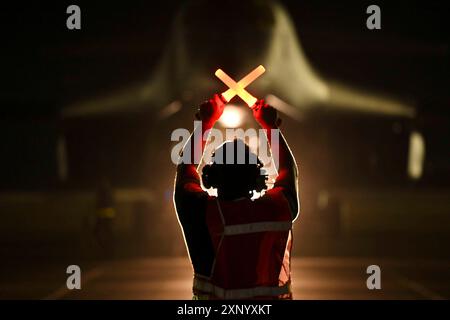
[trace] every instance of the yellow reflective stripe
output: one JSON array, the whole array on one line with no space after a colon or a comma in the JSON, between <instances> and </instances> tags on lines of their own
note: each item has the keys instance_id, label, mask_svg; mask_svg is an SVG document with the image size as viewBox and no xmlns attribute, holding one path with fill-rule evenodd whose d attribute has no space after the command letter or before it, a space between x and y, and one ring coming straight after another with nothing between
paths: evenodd
<instances>
[{"instance_id":1,"label":"yellow reflective stripe","mask_svg":"<svg viewBox=\"0 0 450 320\"><path fill-rule=\"evenodd\" d=\"M224 226L224 235L230 236L231 235L236 235L252 233L260 232L275 231L289 231L292 227L292 221L267 221L265 222L259 222L246 224L228 225Z\"/></svg>"},{"instance_id":2,"label":"yellow reflective stripe","mask_svg":"<svg viewBox=\"0 0 450 320\"><path fill-rule=\"evenodd\" d=\"M209 282L199 278L195 277L194 278L193 288L202 292L211 294L219 298L224 299L243 299L256 297L273 296L277 296L291 293L290 283L280 286L275 287L261 286L251 288L237 289L224 289L214 285Z\"/></svg>"}]
</instances>

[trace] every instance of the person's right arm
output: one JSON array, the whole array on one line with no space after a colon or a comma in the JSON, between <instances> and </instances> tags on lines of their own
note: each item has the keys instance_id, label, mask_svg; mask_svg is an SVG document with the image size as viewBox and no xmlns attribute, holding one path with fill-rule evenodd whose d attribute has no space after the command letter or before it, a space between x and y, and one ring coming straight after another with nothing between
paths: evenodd
<instances>
[{"instance_id":1,"label":"person's right arm","mask_svg":"<svg viewBox=\"0 0 450 320\"><path fill-rule=\"evenodd\" d=\"M204 207L203 206L208 194L202 189L200 177L197 168L203 154L206 142L204 138L206 132L211 129L222 114L225 106L220 98L216 93L213 98L201 104L196 115L197 120L201 121L201 125L195 128L196 134L193 132L183 148L182 153L186 153L190 155L185 164L181 156L177 167L177 171L175 181L174 199L176 208L180 221L185 225L197 220L200 216L193 214L196 212L202 212L198 208Z\"/></svg>"},{"instance_id":2,"label":"person's right arm","mask_svg":"<svg viewBox=\"0 0 450 320\"><path fill-rule=\"evenodd\" d=\"M298 172L296 163L293 155L284 137L279 129L281 121L278 117L277 110L260 99L253 109L253 115L256 120L266 132L267 138L273 155L277 149L278 151L278 175L275 181L274 188L280 188L285 194L289 202L291 208L293 219L297 217L299 209L298 192L298 186L297 182L298 178ZM278 130L278 141L272 141L272 129Z\"/></svg>"}]
</instances>

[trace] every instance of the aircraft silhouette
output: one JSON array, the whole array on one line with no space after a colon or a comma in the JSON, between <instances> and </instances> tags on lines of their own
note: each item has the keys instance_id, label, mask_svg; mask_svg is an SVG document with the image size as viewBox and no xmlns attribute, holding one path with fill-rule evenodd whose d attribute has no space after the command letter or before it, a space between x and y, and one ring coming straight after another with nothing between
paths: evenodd
<instances>
[{"instance_id":1,"label":"aircraft silhouette","mask_svg":"<svg viewBox=\"0 0 450 320\"><path fill-rule=\"evenodd\" d=\"M165 243L175 243L166 239L168 235L178 234L171 195L175 169L170 157L173 144L169 137L175 128L190 128L199 104L216 93L221 93L229 88L213 75L218 68L225 70L232 78L238 80L259 65L263 65L267 72L248 86L249 92L257 98L262 98L288 116L283 125L291 126L291 145L302 151L295 156L303 163L302 177L307 182L302 190L313 200L317 191L326 188L333 178L332 174L338 171L336 163L341 164L339 173L355 163L347 161L351 156L360 160L359 172L352 174L366 179L368 169L367 160L372 153L366 152L369 148L359 148L358 153L352 152L344 158L326 146L345 146L359 140L359 135L355 135L355 140L347 140L347 136L340 136L326 144L322 134L315 134L326 127L311 126L313 130L306 136L307 126L299 129L297 123L314 114L347 112L410 118L415 116L415 108L408 103L376 92L365 91L344 83L329 80L314 70L303 51L292 20L287 12L279 3L271 1L213 1L202 0L190 2L181 7L174 19L171 31L161 58L147 81L134 85L124 84L124 88L105 95L64 106L62 112L62 121L71 124L64 127L61 140L67 140L70 172L70 183L77 185L89 185L97 175L109 176L115 186L132 186L137 200L141 198L141 190L148 196L149 214L146 219L154 219L144 225L159 225ZM238 96L229 102L244 105ZM165 39L148 39L158 45ZM396 159L388 163L400 166L401 161ZM184 250L181 240L176 250ZM249 110L246 106L241 109L249 115ZM322 168L334 167L328 171Z\"/></svg>"},{"instance_id":2,"label":"aircraft silhouette","mask_svg":"<svg viewBox=\"0 0 450 320\"><path fill-rule=\"evenodd\" d=\"M196 105L216 92L223 92L224 86L214 77L214 71L218 68L222 68L238 79L248 71L261 64L267 69L266 74L249 87L255 96L260 98L265 97L267 102L294 119L299 120L310 111L345 112L358 112L405 117L414 117L416 109L410 104L380 93L366 91L339 82L328 80L318 74L308 61L303 50L292 20L288 13L279 3L271 1L262 2L252 1L193 1L181 7L174 20L170 38L160 61L147 81L109 94L68 105L62 109L62 118L85 117L94 115L135 112L151 110L159 114L159 119L164 119L176 113L188 105Z\"/></svg>"}]
</instances>

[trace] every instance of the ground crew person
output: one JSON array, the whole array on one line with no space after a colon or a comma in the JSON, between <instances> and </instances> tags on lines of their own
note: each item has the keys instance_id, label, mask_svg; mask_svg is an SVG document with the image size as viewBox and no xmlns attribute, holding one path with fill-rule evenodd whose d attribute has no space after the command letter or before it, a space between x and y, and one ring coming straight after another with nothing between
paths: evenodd
<instances>
[{"instance_id":1,"label":"ground crew person","mask_svg":"<svg viewBox=\"0 0 450 320\"><path fill-rule=\"evenodd\" d=\"M293 156L284 138L280 132L278 144L271 145L271 149L278 148L279 160L278 174L273 188L267 191L260 198L252 199L253 193L266 189L266 175L261 174L262 163L258 158L257 163L248 161L253 155L245 144L245 164L237 164L237 154L244 142L237 140L226 142L215 150L213 163L205 165L202 171L202 181L205 188L217 188L217 197L208 195L202 188L199 174L193 160L196 152L203 153L206 142L202 139L203 133L212 128L223 112L225 106L219 95L215 95L212 99L202 104L196 117L202 121L201 134L192 134L182 152L192 151L190 163L184 163L181 156L177 169L175 183L174 202L194 271L193 289L194 299L292 299L291 284L290 261L292 245L292 223L298 215L299 205L297 193L297 167ZM253 108L253 116L266 132L270 143L272 129L277 129L280 122L276 109L259 100ZM227 146L234 149L234 163L216 161L222 156L226 160ZM195 143L194 139L202 140Z\"/></svg>"}]
</instances>

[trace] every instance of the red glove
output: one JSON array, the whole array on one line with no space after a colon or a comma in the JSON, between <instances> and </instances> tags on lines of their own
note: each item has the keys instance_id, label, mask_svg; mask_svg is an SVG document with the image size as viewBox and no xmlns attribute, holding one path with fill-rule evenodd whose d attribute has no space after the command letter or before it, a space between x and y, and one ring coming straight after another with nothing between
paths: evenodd
<instances>
[{"instance_id":1,"label":"red glove","mask_svg":"<svg viewBox=\"0 0 450 320\"><path fill-rule=\"evenodd\" d=\"M197 119L202 121L213 126L217 120L221 117L225 107L225 104L219 95L215 94L212 99L204 102L200 105L199 110L195 115Z\"/></svg>"},{"instance_id":2,"label":"red glove","mask_svg":"<svg viewBox=\"0 0 450 320\"><path fill-rule=\"evenodd\" d=\"M281 120L278 116L277 110L273 107L267 104L262 100L257 101L252 109L253 111L253 115L255 119L262 127L266 129L277 128L281 124Z\"/></svg>"}]
</instances>

